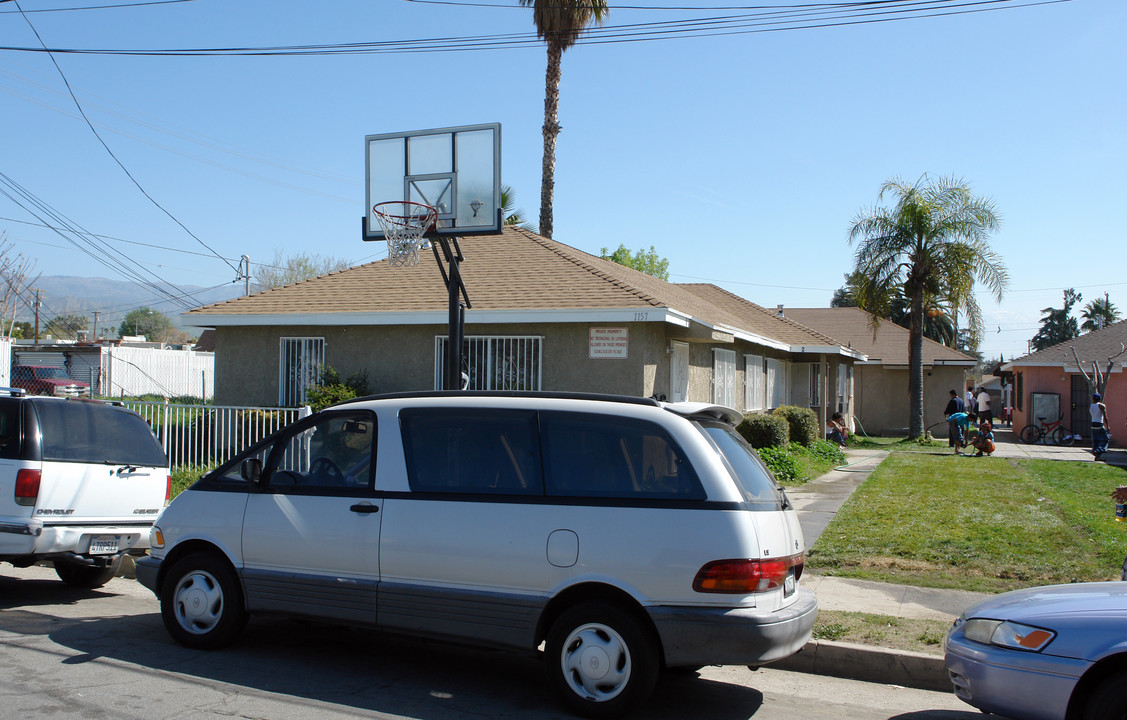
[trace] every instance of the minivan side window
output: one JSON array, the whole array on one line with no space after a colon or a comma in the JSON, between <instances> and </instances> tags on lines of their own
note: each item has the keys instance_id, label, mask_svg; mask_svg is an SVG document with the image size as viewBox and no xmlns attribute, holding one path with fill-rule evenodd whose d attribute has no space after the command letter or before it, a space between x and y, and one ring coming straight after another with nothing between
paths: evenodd
<instances>
[{"instance_id":1,"label":"minivan side window","mask_svg":"<svg viewBox=\"0 0 1127 720\"><path fill-rule=\"evenodd\" d=\"M376 423L374 414L366 411L333 412L316 416L309 422L299 424L276 441L271 450L265 470L270 488L277 491L302 491L326 488L359 490L371 487L374 467L373 460L376 441Z\"/></svg>"},{"instance_id":2,"label":"minivan side window","mask_svg":"<svg viewBox=\"0 0 1127 720\"><path fill-rule=\"evenodd\" d=\"M629 499L661 499L702 500L707 497L698 478L679 447L662 427L652 422L601 414L558 412L541 412L541 435L544 448L546 489L549 496L594 497Z\"/></svg>"},{"instance_id":3,"label":"minivan side window","mask_svg":"<svg viewBox=\"0 0 1127 720\"><path fill-rule=\"evenodd\" d=\"M399 413L410 488L413 492L543 495L536 412L521 410L452 408L413 408Z\"/></svg>"}]
</instances>

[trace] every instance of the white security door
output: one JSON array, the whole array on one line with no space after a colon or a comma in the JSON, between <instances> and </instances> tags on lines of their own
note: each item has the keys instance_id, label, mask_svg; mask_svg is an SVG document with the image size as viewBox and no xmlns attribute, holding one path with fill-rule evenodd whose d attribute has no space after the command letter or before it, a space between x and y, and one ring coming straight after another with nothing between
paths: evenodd
<instances>
[{"instance_id":1,"label":"white security door","mask_svg":"<svg viewBox=\"0 0 1127 720\"><path fill-rule=\"evenodd\" d=\"M670 394L669 398L671 402L683 402L688 400L689 360L689 347L687 343L673 342L670 369Z\"/></svg>"}]
</instances>

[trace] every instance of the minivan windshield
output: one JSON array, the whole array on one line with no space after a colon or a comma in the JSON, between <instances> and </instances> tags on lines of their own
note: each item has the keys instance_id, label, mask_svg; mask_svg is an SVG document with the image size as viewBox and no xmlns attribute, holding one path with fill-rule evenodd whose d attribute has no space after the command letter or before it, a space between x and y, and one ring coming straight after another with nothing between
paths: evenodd
<instances>
[{"instance_id":1,"label":"minivan windshield","mask_svg":"<svg viewBox=\"0 0 1127 720\"><path fill-rule=\"evenodd\" d=\"M156 467L167 467L167 460L161 446L144 420L134 412L122 408L96 402L59 401L35 402L41 433L41 455L43 460Z\"/></svg>"},{"instance_id":2,"label":"minivan windshield","mask_svg":"<svg viewBox=\"0 0 1127 720\"><path fill-rule=\"evenodd\" d=\"M782 509L782 493L770 472L753 450L731 425L716 421L701 419L695 423L712 443L720 454L742 494L745 502L752 504L753 509Z\"/></svg>"}]
</instances>

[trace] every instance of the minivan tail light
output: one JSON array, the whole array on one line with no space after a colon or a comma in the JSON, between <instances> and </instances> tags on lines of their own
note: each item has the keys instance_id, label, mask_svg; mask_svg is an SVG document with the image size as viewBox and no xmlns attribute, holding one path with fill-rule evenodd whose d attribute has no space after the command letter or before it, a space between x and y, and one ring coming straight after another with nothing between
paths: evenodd
<instances>
[{"instance_id":1,"label":"minivan tail light","mask_svg":"<svg viewBox=\"0 0 1127 720\"><path fill-rule=\"evenodd\" d=\"M170 501L171 497L172 485L171 475L167 473L166 478L166 491L165 504L167 505Z\"/></svg>"},{"instance_id":2,"label":"minivan tail light","mask_svg":"<svg viewBox=\"0 0 1127 720\"><path fill-rule=\"evenodd\" d=\"M710 562L699 570L693 582L693 589L698 593L749 594L768 591L782 586L792 570L796 581L801 575L804 564L804 558L802 554L783 558L771 559L735 559Z\"/></svg>"},{"instance_id":3,"label":"minivan tail light","mask_svg":"<svg viewBox=\"0 0 1127 720\"><path fill-rule=\"evenodd\" d=\"M17 474L15 486L15 500L18 505L25 506L32 506L36 503L40 487L41 477L41 471L37 469L20 469Z\"/></svg>"}]
</instances>

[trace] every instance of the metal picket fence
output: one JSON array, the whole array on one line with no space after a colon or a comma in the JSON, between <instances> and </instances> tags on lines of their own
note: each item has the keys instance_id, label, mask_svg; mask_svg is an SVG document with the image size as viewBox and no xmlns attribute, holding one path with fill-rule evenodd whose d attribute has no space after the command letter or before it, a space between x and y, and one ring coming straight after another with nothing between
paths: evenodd
<instances>
[{"instance_id":1,"label":"metal picket fence","mask_svg":"<svg viewBox=\"0 0 1127 720\"><path fill-rule=\"evenodd\" d=\"M184 466L201 467L224 462L251 445L309 413L308 409L173 404L168 402L124 401L124 405L138 413L147 421L162 444L173 468Z\"/></svg>"}]
</instances>

